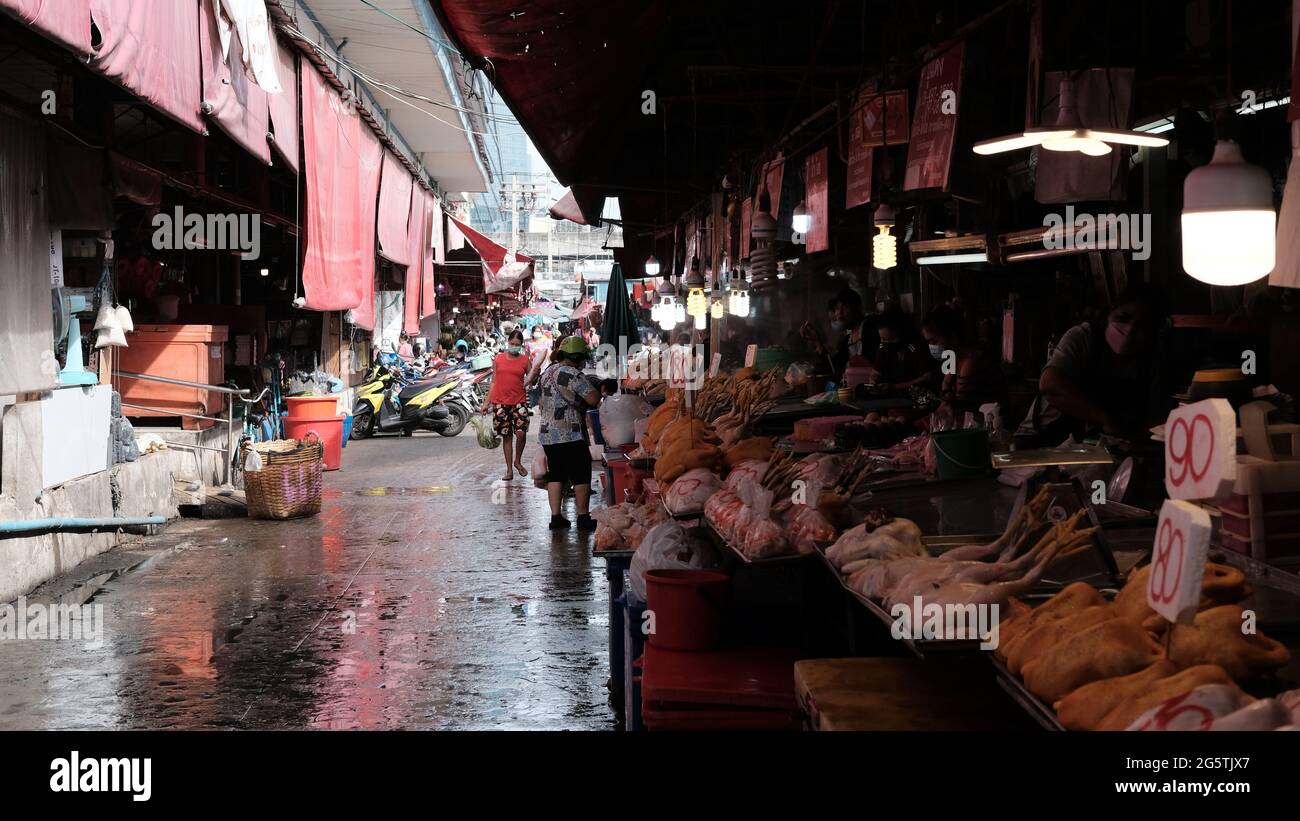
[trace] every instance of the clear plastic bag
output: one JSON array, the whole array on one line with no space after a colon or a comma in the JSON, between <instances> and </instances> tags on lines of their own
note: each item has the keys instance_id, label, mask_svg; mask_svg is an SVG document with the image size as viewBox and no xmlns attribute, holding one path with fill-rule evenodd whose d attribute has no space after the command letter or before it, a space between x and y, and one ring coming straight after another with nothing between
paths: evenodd
<instances>
[{"instance_id":1,"label":"clear plastic bag","mask_svg":"<svg viewBox=\"0 0 1300 821\"><path fill-rule=\"evenodd\" d=\"M669 521L658 525L647 532L633 555L630 566L630 583L634 594L641 602L646 600L644 574L647 570L668 569L694 569L703 568L712 564L706 550L692 541L686 529L675 522Z\"/></svg>"},{"instance_id":2,"label":"clear plastic bag","mask_svg":"<svg viewBox=\"0 0 1300 821\"><path fill-rule=\"evenodd\" d=\"M500 446L502 440L494 431L489 414L478 414L471 418L470 423L475 430L478 444L481 448L492 450Z\"/></svg>"}]
</instances>

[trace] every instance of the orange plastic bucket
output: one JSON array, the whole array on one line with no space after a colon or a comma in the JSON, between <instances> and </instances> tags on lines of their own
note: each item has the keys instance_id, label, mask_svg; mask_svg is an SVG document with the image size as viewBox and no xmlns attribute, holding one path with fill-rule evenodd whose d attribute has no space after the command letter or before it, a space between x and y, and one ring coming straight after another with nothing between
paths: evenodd
<instances>
[{"instance_id":1,"label":"orange plastic bucket","mask_svg":"<svg viewBox=\"0 0 1300 821\"><path fill-rule=\"evenodd\" d=\"M701 651L715 649L721 642L724 617L730 586L730 576L715 571L703 570L661 569L645 571L647 610L654 613L654 630L647 639L650 643L662 649L682 651Z\"/></svg>"},{"instance_id":2,"label":"orange plastic bucket","mask_svg":"<svg viewBox=\"0 0 1300 821\"><path fill-rule=\"evenodd\" d=\"M334 416L317 419L289 416L283 418L286 438L301 439L309 432L314 432L319 438L323 447L324 470L338 470L341 466L344 416Z\"/></svg>"},{"instance_id":3,"label":"orange plastic bucket","mask_svg":"<svg viewBox=\"0 0 1300 821\"><path fill-rule=\"evenodd\" d=\"M285 397L290 417L306 419L322 419L331 418L338 414L338 395Z\"/></svg>"}]
</instances>

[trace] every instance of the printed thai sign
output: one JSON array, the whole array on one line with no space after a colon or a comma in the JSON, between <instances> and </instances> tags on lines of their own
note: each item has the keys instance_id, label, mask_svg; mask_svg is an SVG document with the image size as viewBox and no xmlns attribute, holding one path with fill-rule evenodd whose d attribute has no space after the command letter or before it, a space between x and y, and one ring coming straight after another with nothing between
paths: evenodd
<instances>
[{"instance_id":1,"label":"printed thai sign","mask_svg":"<svg viewBox=\"0 0 1300 821\"><path fill-rule=\"evenodd\" d=\"M904 190L929 189L947 190L957 121L964 53L964 44L959 43L925 65L920 76L904 181Z\"/></svg>"},{"instance_id":2,"label":"printed thai sign","mask_svg":"<svg viewBox=\"0 0 1300 821\"><path fill-rule=\"evenodd\" d=\"M872 197L872 182L874 149L865 144L865 107L864 100L874 93L874 83L862 88L849 119L849 136L846 181L845 208L852 208L869 203Z\"/></svg>"},{"instance_id":3,"label":"printed thai sign","mask_svg":"<svg viewBox=\"0 0 1300 821\"><path fill-rule=\"evenodd\" d=\"M865 145L869 147L906 144L908 140L908 118L909 98L907 90L897 90L871 96L864 105L863 117Z\"/></svg>"}]
</instances>

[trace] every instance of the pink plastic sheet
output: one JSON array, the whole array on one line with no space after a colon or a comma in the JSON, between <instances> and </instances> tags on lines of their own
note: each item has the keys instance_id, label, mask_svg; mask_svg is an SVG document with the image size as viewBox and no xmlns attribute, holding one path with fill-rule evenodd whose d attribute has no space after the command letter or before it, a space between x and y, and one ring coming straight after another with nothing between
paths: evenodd
<instances>
[{"instance_id":1,"label":"pink plastic sheet","mask_svg":"<svg viewBox=\"0 0 1300 821\"><path fill-rule=\"evenodd\" d=\"M40 33L70 48L83 57L91 55L90 0L0 0L0 8Z\"/></svg>"},{"instance_id":2,"label":"pink plastic sheet","mask_svg":"<svg viewBox=\"0 0 1300 821\"><path fill-rule=\"evenodd\" d=\"M201 97L200 67L199 4L195 2L139 2L135 0L90 0L91 14L102 35L102 44L91 60L91 67L183 124L200 133L206 132L199 108Z\"/></svg>"},{"instance_id":3,"label":"pink plastic sheet","mask_svg":"<svg viewBox=\"0 0 1300 821\"><path fill-rule=\"evenodd\" d=\"M408 225L414 216L417 231L419 220L412 207L412 192L414 180L411 175L392 152L384 151L382 173L379 194L377 229L379 252L385 258L399 265L411 266L413 258L411 254L410 232Z\"/></svg>"},{"instance_id":4,"label":"pink plastic sheet","mask_svg":"<svg viewBox=\"0 0 1300 821\"><path fill-rule=\"evenodd\" d=\"M248 74L243 65L243 49L239 36L230 36L228 57L223 59L215 9L218 0L202 0L200 45L201 49L203 112L234 140L265 164L271 163L270 146L267 139L269 127L268 95Z\"/></svg>"},{"instance_id":5,"label":"pink plastic sheet","mask_svg":"<svg viewBox=\"0 0 1300 821\"><path fill-rule=\"evenodd\" d=\"M354 323L363 328L373 328L375 223L382 149L379 141L314 68L304 64L301 73L306 199L305 219L306 237L302 274L306 308L322 311L356 309Z\"/></svg>"},{"instance_id":6,"label":"pink plastic sheet","mask_svg":"<svg viewBox=\"0 0 1300 821\"><path fill-rule=\"evenodd\" d=\"M423 264L424 260L423 247L428 244L428 225L424 202L424 191L417 186L412 185L409 206L410 217L406 241L407 255L413 261L406 270L404 309L404 331L409 334L418 334L420 329L421 292L423 281Z\"/></svg>"},{"instance_id":7,"label":"pink plastic sheet","mask_svg":"<svg viewBox=\"0 0 1300 821\"><path fill-rule=\"evenodd\" d=\"M534 259L521 253L511 254L509 250L454 217L449 217L450 221L479 255L482 260L485 293L492 294L510 290L533 276L534 266Z\"/></svg>"},{"instance_id":8,"label":"pink plastic sheet","mask_svg":"<svg viewBox=\"0 0 1300 821\"><path fill-rule=\"evenodd\" d=\"M297 174L300 166L298 92L300 87L297 80L298 60L296 52L282 41L277 40L277 72L283 91L277 94L268 94L268 100L273 146L290 170Z\"/></svg>"}]
</instances>

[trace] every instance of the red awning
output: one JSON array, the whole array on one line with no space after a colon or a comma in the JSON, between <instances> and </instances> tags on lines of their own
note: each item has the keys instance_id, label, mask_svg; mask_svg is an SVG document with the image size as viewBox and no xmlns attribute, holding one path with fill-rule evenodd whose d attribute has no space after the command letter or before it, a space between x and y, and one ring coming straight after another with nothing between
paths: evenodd
<instances>
[{"instance_id":1,"label":"red awning","mask_svg":"<svg viewBox=\"0 0 1300 821\"><path fill-rule=\"evenodd\" d=\"M601 307L593 300L589 298L584 298L574 310L569 318L572 320L578 320L586 318L594 314L600 314Z\"/></svg>"},{"instance_id":2,"label":"red awning","mask_svg":"<svg viewBox=\"0 0 1300 821\"><path fill-rule=\"evenodd\" d=\"M551 206L548 212L551 217L556 220L568 220L580 225L589 225L580 208L571 190L566 190L565 194Z\"/></svg>"},{"instance_id":3,"label":"red awning","mask_svg":"<svg viewBox=\"0 0 1300 821\"><path fill-rule=\"evenodd\" d=\"M455 217L448 215L450 221L482 259L485 292L490 294L510 290L533 276L535 261L529 256L518 253L511 254L509 250L480 233Z\"/></svg>"},{"instance_id":4,"label":"red awning","mask_svg":"<svg viewBox=\"0 0 1300 821\"><path fill-rule=\"evenodd\" d=\"M6 10L20 21L46 36L72 49L83 58L91 54L90 0L59 0L55 3L48 0L0 0L0 9Z\"/></svg>"},{"instance_id":5,"label":"red awning","mask_svg":"<svg viewBox=\"0 0 1300 821\"><path fill-rule=\"evenodd\" d=\"M276 71L283 89L280 94L268 94L269 116L272 132L269 138L277 152L291 171L298 173L300 165L298 97L298 56L296 51L282 40L276 39Z\"/></svg>"},{"instance_id":6,"label":"red awning","mask_svg":"<svg viewBox=\"0 0 1300 821\"><path fill-rule=\"evenodd\" d=\"M199 4L191 2L142 3L133 0L90 0L92 18L103 38L90 63L91 68L119 84L156 108L197 132L205 132L201 111Z\"/></svg>"}]
</instances>

